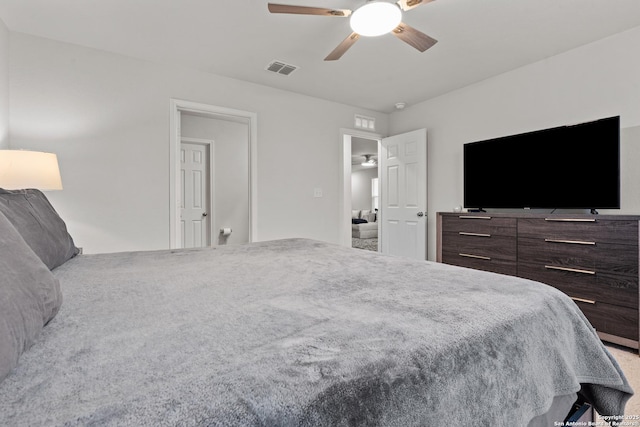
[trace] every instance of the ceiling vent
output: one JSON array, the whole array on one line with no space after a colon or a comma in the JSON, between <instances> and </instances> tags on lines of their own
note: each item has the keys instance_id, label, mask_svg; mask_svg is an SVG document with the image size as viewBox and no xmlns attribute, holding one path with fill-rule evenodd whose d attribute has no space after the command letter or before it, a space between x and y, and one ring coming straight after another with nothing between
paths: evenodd
<instances>
[{"instance_id":1,"label":"ceiling vent","mask_svg":"<svg viewBox=\"0 0 640 427\"><path fill-rule=\"evenodd\" d=\"M279 61L273 60L265 69L269 71L288 76L300 67Z\"/></svg>"}]
</instances>

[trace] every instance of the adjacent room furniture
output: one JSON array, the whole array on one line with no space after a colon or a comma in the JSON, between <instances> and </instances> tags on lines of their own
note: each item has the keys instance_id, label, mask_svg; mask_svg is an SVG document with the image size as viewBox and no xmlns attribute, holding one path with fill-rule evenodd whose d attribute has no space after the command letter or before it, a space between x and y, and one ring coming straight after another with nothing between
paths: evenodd
<instances>
[{"instance_id":1,"label":"adjacent room furniture","mask_svg":"<svg viewBox=\"0 0 640 427\"><path fill-rule=\"evenodd\" d=\"M377 213L369 210L352 210L352 237L356 238L365 239L378 238L378 230Z\"/></svg>"},{"instance_id":2,"label":"adjacent room furniture","mask_svg":"<svg viewBox=\"0 0 640 427\"><path fill-rule=\"evenodd\" d=\"M637 349L639 340L639 312L638 308L639 256L638 248L640 216L620 215L587 215L480 213L451 213L439 212L437 216L437 260L449 264L500 273L539 281L555 287L571 297L596 329L600 337L604 340Z\"/></svg>"}]
</instances>

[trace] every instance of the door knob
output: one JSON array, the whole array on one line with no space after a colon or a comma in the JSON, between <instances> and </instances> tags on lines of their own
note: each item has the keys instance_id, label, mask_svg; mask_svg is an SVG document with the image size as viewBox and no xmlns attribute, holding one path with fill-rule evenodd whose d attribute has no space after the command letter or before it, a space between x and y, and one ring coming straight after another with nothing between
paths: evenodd
<instances>
[{"instance_id":1,"label":"door knob","mask_svg":"<svg viewBox=\"0 0 640 427\"><path fill-rule=\"evenodd\" d=\"M417 216L420 217L424 216L424 213L423 212L419 212L418 211Z\"/></svg>"},{"instance_id":2,"label":"door knob","mask_svg":"<svg viewBox=\"0 0 640 427\"><path fill-rule=\"evenodd\" d=\"M205 211L203 214L202 212L202 216L205 217L208 215Z\"/></svg>"}]
</instances>

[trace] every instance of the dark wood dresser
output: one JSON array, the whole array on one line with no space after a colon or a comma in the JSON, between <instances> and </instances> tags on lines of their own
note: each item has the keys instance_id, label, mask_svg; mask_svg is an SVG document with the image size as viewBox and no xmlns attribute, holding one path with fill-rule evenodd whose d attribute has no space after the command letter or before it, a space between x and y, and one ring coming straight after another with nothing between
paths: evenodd
<instances>
[{"instance_id":1,"label":"dark wood dresser","mask_svg":"<svg viewBox=\"0 0 640 427\"><path fill-rule=\"evenodd\" d=\"M517 214L489 213L441 213L437 213L437 261L444 263L526 278L542 282L558 288L573 299L596 329L603 340L638 349L639 338L639 228L640 216L613 215Z\"/></svg>"}]
</instances>

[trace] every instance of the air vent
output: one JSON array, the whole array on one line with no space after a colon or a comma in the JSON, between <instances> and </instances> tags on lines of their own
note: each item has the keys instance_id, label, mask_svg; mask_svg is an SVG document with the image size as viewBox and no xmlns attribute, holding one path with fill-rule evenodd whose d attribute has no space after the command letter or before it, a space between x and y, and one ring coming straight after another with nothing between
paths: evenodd
<instances>
[{"instance_id":1,"label":"air vent","mask_svg":"<svg viewBox=\"0 0 640 427\"><path fill-rule=\"evenodd\" d=\"M285 75L289 75L294 71L298 69L299 67L279 61L274 60L264 69L280 74Z\"/></svg>"}]
</instances>

